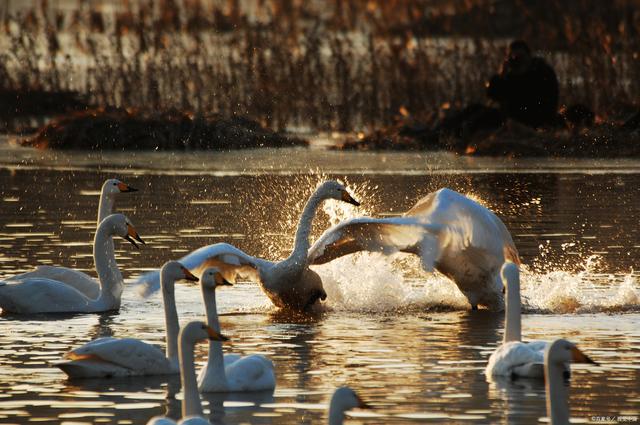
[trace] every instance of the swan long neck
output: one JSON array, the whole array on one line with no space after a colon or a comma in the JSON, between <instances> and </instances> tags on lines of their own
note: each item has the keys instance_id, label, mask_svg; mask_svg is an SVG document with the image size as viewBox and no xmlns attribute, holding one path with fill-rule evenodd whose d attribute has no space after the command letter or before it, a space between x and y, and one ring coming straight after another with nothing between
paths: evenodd
<instances>
[{"instance_id":1,"label":"swan long neck","mask_svg":"<svg viewBox=\"0 0 640 425\"><path fill-rule=\"evenodd\" d=\"M334 397L330 402L329 413L329 422L328 420L329 425L342 425L344 420L344 411L346 410L341 404L340 400L338 400Z\"/></svg>"},{"instance_id":2,"label":"swan long neck","mask_svg":"<svg viewBox=\"0 0 640 425\"><path fill-rule=\"evenodd\" d=\"M512 278L506 283L505 330L503 342L517 341L521 341L521 311L520 288L520 283L518 278Z\"/></svg>"},{"instance_id":3,"label":"swan long neck","mask_svg":"<svg viewBox=\"0 0 640 425\"><path fill-rule=\"evenodd\" d=\"M105 193L104 188L100 196L98 212L97 222L97 226L108 216L112 213L114 207L115 201L115 196L109 193Z\"/></svg>"},{"instance_id":4,"label":"swan long neck","mask_svg":"<svg viewBox=\"0 0 640 425\"><path fill-rule=\"evenodd\" d=\"M554 362L548 361L545 357L545 377L547 414L550 419L552 425L569 424L568 392L563 380L564 367L561 362Z\"/></svg>"},{"instance_id":5,"label":"swan long neck","mask_svg":"<svg viewBox=\"0 0 640 425\"><path fill-rule=\"evenodd\" d=\"M177 362L178 358L178 346L179 324L178 316L175 299L175 294L174 281L163 273L160 276L161 282L162 293L164 309L166 336L166 357L172 362Z\"/></svg>"},{"instance_id":6,"label":"swan long neck","mask_svg":"<svg viewBox=\"0 0 640 425\"><path fill-rule=\"evenodd\" d=\"M99 299L116 309L120 304L120 298L123 288L123 279L117 265L113 249L111 222L103 221L97 230L94 240L93 254L96 269L99 279L101 289Z\"/></svg>"},{"instance_id":7,"label":"swan long neck","mask_svg":"<svg viewBox=\"0 0 640 425\"><path fill-rule=\"evenodd\" d=\"M324 198L320 191L315 191L308 200L301 215L296 232L293 250L289 257L284 261L306 266L308 251L310 246L309 237L311 231L312 225L317 209Z\"/></svg>"},{"instance_id":8,"label":"swan long neck","mask_svg":"<svg viewBox=\"0 0 640 425\"><path fill-rule=\"evenodd\" d=\"M224 366L224 358L222 342L209 340L209 346L208 359L207 359L205 380L208 381L212 379L219 385L226 385L226 376ZM220 332L220 325L217 311L215 290L201 285L201 288L206 312L207 324L216 331Z\"/></svg>"},{"instance_id":9,"label":"swan long neck","mask_svg":"<svg viewBox=\"0 0 640 425\"><path fill-rule=\"evenodd\" d=\"M182 387L184 391L182 405L182 416L185 417L193 415L202 416L203 412L198 390L194 361L194 343L189 343L185 337L180 339L179 353L180 371Z\"/></svg>"}]
</instances>

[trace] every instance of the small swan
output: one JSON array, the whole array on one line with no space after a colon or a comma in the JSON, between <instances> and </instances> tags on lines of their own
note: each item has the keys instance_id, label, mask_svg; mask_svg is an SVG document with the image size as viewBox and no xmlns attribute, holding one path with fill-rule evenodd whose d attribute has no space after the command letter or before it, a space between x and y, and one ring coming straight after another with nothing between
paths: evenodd
<instances>
[{"instance_id":1,"label":"small swan","mask_svg":"<svg viewBox=\"0 0 640 425\"><path fill-rule=\"evenodd\" d=\"M177 423L183 425L189 424L192 425L210 425L209 421L203 417L203 412L202 405L198 391L195 371L194 356L194 351L196 343L207 339L214 341L224 341L228 339L217 332L203 322L193 321L184 326L180 331L179 340L179 359L181 382L183 390L182 411L183 419ZM166 417L157 416L150 419L146 425L175 425L176 422Z\"/></svg>"},{"instance_id":2,"label":"small swan","mask_svg":"<svg viewBox=\"0 0 640 425\"><path fill-rule=\"evenodd\" d=\"M127 218L121 214L112 214L103 220L97 230L94 240L93 253L96 269L99 279L100 290L97 297L91 298L67 283L41 277L28 277L21 279L11 279L5 282L0 282L0 308L5 312L24 314L47 313L94 313L114 310L118 310L120 306L122 290L124 285L122 276L117 266L113 250L108 248L113 236L121 236L138 248L136 241L145 244Z\"/></svg>"},{"instance_id":3,"label":"small swan","mask_svg":"<svg viewBox=\"0 0 640 425\"><path fill-rule=\"evenodd\" d=\"M303 310L312 305L319 299L324 300L326 296L320 276L309 268L307 257L310 244L309 239L313 220L320 205L324 200L335 199L359 206L358 202L354 200L343 185L335 181L326 181L319 186L307 201L298 224L293 250L288 258L279 262L273 262L248 255L232 245L224 243L214 244L201 248L178 260L191 270L202 269L216 265L230 280L236 273L251 277L260 283L264 292L277 307L298 310ZM145 284L143 291L147 296L159 289L159 273L155 271L141 276L136 283Z\"/></svg>"},{"instance_id":4,"label":"small swan","mask_svg":"<svg viewBox=\"0 0 640 425\"><path fill-rule=\"evenodd\" d=\"M160 349L155 346L133 338L125 338L121 339L109 337L99 338L71 351L64 356L67 360L54 364L71 378L84 378L173 374L179 372L178 357L178 341L179 325L175 299L174 286L175 280L182 279L197 281L198 279L177 261L168 261L161 269L161 283L165 318L166 336L166 356Z\"/></svg>"},{"instance_id":5,"label":"small swan","mask_svg":"<svg viewBox=\"0 0 640 425\"><path fill-rule=\"evenodd\" d=\"M61 282L73 287L89 298L94 298L98 297L100 290L100 286L95 279L83 272L65 267L59 266L39 265L32 271L11 277L6 281L18 281L30 278L46 278ZM109 179L104 182L101 190L96 227L108 216L113 213L116 194L123 193L134 192L138 190L116 179ZM112 240L109 243L110 253L114 249Z\"/></svg>"},{"instance_id":6,"label":"small swan","mask_svg":"<svg viewBox=\"0 0 640 425\"><path fill-rule=\"evenodd\" d=\"M350 388L345 386L346 387L341 387L335 390L332 396L330 403L328 415L328 425L342 425L345 417L345 412L354 408L362 408L369 409L372 407L361 399L355 391Z\"/></svg>"},{"instance_id":7,"label":"small swan","mask_svg":"<svg viewBox=\"0 0 640 425\"><path fill-rule=\"evenodd\" d=\"M497 376L533 378L543 379L544 375L543 365L544 359L544 351L548 344L544 341L537 341L525 343L521 341L521 309L520 288L519 269L517 265L508 261L502 266L501 275L506 294L505 319L505 330L502 344L491 354L485 371L486 377ZM569 373L568 367L565 373Z\"/></svg>"},{"instance_id":8,"label":"small swan","mask_svg":"<svg viewBox=\"0 0 640 425\"><path fill-rule=\"evenodd\" d=\"M323 264L345 255L361 251L371 251L391 254L399 251L420 256L424 271L432 272L434 268L455 282L459 289L466 297L474 310L481 304L498 311L503 308L502 284L499 276L500 268L506 259L519 264L519 257L511 236L504 224L493 212L468 197L447 188L443 188L424 197L401 217L383 218L362 217L344 221L325 231L309 250L308 264Z\"/></svg>"},{"instance_id":9,"label":"small swan","mask_svg":"<svg viewBox=\"0 0 640 425\"><path fill-rule=\"evenodd\" d=\"M557 339L550 344L546 349L544 353L544 370L546 385L546 402L547 414L551 421L551 425L564 425L569 424L570 415L568 401L568 391L564 381L564 377L565 365L570 362L581 363L597 364L572 343L564 339Z\"/></svg>"},{"instance_id":10,"label":"small swan","mask_svg":"<svg viewBox=\"0 0 640 425\"><path fill-rule=\"evenodd\" d=\"M244 357L234 354L223 355L222 343L210 340L207 364L200 372L198 379L200 392L240 392L273 390L276 385L274 366L270 360L261 355L251 355ZM201 288L206 311L208 326L220 333L220 326L217 313L215 289L219 286L231 284L224 279L218 268L213 267L205 270L201 277Z\"/></svg>"}]
</instances>

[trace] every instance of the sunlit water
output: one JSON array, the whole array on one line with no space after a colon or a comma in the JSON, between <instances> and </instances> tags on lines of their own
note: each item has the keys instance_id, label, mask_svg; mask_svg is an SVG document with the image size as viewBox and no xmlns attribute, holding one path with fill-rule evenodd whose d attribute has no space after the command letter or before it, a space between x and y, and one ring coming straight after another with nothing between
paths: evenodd
<instances>
[{"instance_id":1,"label":"sunlit water","mask_svg":"<svg viewBox=\"0 0 640 425\"><path fill-rule=\"evenodd\" d=\"M427 192L446 186L472 195L499 213L512 233L526 267L523 276L523 335L529 339L570 338L602 365L598 367L575 367L571 381L572 417L587 422L594 416L640 415L640 288L637 264L640 252L639 218L640 163L632 161L521 161L457 158L443 154L336 153L314 150L253 151L203 154L92 154L39 152L0 144L0 278L26 271L38 264L60 264L93 273L91 251L99 189L104 178L116 176L141 190L118 198L116 209L128 215L148 244L138 252L125 242L116 242L119 265L127 279L205 244L226 240L253 254L275 259L287 254L304 200L323 177L343 178L363 205L361 209L329 202L315 220L314 238L332 221L362 214L400 214ZM359 255L318 267L329 296L325 313L313 318L295 318L277 313L256 285L246 282L217 292L223 330L231 339L226 349L240 353L264 353L276 363L278 385L274 393L205 397L212 421L219 423L291 424L324 422L327 399L335 387L347 384L358 390L376 410L352 412L351 423L536 423L545 416L543 384L525 381L488 383L482 372L489 354L502 336L503 315L484 311L471 312L456 288L441 276L424 274L414 258ZM132 336L163 345L163 316L158 295L144 301L128 286L119 313L51 318L0 316L0 423L142 423L158 413L179 417L181 393L176 377L72 381L51 364L73 347L100 336ZM195 286L177 285L177 298L182 322L204 316L199 291ZM204 345L196 358L201 365L207 359Z\"/></svg>"}]
</instances>

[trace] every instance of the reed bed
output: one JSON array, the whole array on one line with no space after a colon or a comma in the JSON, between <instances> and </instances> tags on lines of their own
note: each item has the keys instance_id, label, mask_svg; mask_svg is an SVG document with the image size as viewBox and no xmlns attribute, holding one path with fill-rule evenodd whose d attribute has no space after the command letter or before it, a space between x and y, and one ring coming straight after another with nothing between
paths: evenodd
<instances>
[{"instance_id":1,"label":"reed bed","mask_svg":"<svg viewBox=\"0 0 640 425\"><path fill-rule=\"evenodd\" d=\"M78 0L76 7L61 9L45 1L34 1L31 7L1 10L0 53L0 91L8 92L38 90L50 92L76 92L91 105L149 109L159 111L176 109L195 113L249 116L274 130L303 129L314 131L364 131L391 124L403 115L428 116L443 108L484 101L484 82L500 65L505 47L513 38L524 38L556 68L561 85L562 104L584 103L606 118L619 116L637 103L640 92L640 1L595 2L581 0L537 2L458 1L358 0L303 1L299 0L212 1L200 0L117 0L98 2Z\"/></svg>"}]
</instances>

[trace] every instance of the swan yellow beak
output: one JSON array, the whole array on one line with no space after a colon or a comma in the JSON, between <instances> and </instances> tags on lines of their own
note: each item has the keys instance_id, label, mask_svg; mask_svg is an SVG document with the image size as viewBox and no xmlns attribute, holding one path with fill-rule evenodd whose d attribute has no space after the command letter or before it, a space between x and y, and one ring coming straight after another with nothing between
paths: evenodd
<instances>
[{"instance_id":1,"label":"swan yellow beak","mask_svg":"<svg viewBox=\"0 0 640 425\"><path fill-rule=\"evenodd\" d=\"M572 362L579 363L586 363L591 364L598 365L598 363L594 361L580 350L578 347L572 345L571 350L572 358Z\"/></svg>"},{"instance_id":2,"label":"swan yellow beak","mask_svg":"<svg viewBox=\"0 0 640 425\"><path fill-rule=\"evenodd\" d=\"M212 328L208 326L207 327L207 332L209 336L209 340L216 341L228 341L228 338L216 331Z\"/></svg>"},{"instance_id":3,"label":"swan yellow beak","mask_svg":"<svg viewBox=\"0 0 640 425\"><path fill-rule=\"evenodd\" d=\"M360 203L353 198L345 189L342 193L342 201L349 203L356 206L360 206Z\"/></svg>"},{"instance_id":4,"label":"swan yellow beak","mask_svg":"<svg viewBox=\"0 0 640 425\"><path fill-rule=\"evenodd\" d=\"M117 186L121 193L122 192L134 192L138 190L122 182L119 182Z\"/></svg>"},{"instance_id":5,"label":"swan yellow beak","mask_svg":"<svg viewBox=\"0 0 640 425\"><path fill-rule=\"evenodd\" d=\"M372 409L373 407L367 403L357 394L355 394L355 396L358 402L358 406L359 408L368 409Z\"/></svg>"},{"instance_id":6,"label":"swan yellow beak","mask_svg":"<svg viewBox=\"0 0 640 425\"><path fill-rule=\"evenodd\" d=\"M139 246L137 245L135 241L137 241L144 245L146 245L146 244L139 235L135 229L131 224L127 223L127 234L128 235L123 238L125 239L135 246L135 247L139 249Z\"/></svg>"},{"instance_id":7,"label":"swan yellow beak","mask_svg":"<svg viewBox=\"0 0 640 425\"><path fill-rule=\"evenodd\" d=\"M198 277L193 274L187 269L184 267L182 267L182 270L184 274L184 279L191 281L196 281L196 283L199 279Z\"/></svg>"}]
</instances>

